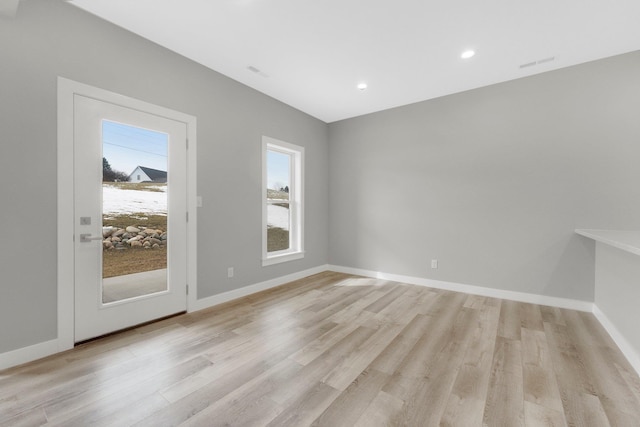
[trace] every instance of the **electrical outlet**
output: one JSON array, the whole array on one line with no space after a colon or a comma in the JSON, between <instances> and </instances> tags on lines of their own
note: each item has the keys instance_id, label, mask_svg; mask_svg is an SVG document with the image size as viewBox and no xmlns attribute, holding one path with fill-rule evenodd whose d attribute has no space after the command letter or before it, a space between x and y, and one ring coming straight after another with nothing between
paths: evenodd
<instances>
[{"instance_id":1,"label":"electrical outlet","mask_svg":"<svg viewBox=\"0 0 640 427\"><path fill-rule=\"evenodd\" d=\"M230 278L234 277L234 269L233 267L229 267L227 270L228 278Z\"/></svg>"},{"instance_id":2,"label":"electrical outlet","mask_svg":"<svg viewBox=\"0 0 640 427\"><path fill-rule=\"evenodd\" d=\"M438 267L438 260L436 259L432 259L431 262L431 268L433 269L437 269Z\"/></svg>"}]
</instances>

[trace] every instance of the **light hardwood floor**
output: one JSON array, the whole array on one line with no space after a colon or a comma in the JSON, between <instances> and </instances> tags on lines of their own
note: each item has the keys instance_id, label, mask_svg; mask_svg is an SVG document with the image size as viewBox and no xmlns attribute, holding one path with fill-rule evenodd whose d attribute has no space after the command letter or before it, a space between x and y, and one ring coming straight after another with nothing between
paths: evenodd
<instances>
[{"instance_id":1,"label":"light hardwood floor","mask_svg":"<svg viewBox=\"0 0 640 427\"><path fill-rule=\"evenodd\" d=\"M223 425L246 426L466 426L640 426L640 379L592 314L431 289L416 286L327 272L198 313L183 315L91 342L59 355L0 373L0 425L115 426L214 426Z\"/></svg>"}]
</instances>

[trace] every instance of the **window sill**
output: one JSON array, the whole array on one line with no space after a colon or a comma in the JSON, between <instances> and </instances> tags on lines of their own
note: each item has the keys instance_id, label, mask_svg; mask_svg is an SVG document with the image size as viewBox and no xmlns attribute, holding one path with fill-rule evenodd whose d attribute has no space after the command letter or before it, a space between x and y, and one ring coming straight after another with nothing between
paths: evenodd
<instances>
[{"instance_id":1,"label":"window sill","mask_svg":"<svg viewBox=\"0 0 640 427\"><path fill-rule=\"evenodd\" d=\"M295 260L304 258L304 251L299 252L289 253L279 255L275 255L262 260L262 266L267 266L281 263Z\"/></svg>"}]
</instances>

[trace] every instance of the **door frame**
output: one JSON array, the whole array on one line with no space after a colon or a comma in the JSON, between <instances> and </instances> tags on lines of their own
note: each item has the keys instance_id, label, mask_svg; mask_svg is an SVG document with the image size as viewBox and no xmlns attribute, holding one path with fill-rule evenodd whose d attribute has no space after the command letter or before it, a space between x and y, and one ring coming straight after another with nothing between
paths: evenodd
<instances>
[{"instance_id":1,"label":"door frame","mask_svg":"<svg viewBox=\"0 0 640 427\"><path fill-rule=\"evenodd\" d=\"M102 89L58 76L57 192L58 210L57 248L58 262L57 287L58 299L57 305L58 315L58 352L73 348L75 341L74 323L75 305L74 218L74 98L76 94L128 108L160 116L187 124L187 213L188 217L187 228L187 311L193 311L197 300L197 194L196 117Z\"/></svg>"}]
</instances>

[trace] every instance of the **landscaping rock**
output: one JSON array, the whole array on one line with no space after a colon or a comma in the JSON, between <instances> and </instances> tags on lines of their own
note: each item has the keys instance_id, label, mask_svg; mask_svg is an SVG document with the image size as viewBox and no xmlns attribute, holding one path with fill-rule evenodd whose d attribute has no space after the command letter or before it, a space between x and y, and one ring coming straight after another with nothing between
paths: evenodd
<instances>
[{"instance_id":1,"label":"landscaping rock","mask_svg":"<svg viewBox=\"0 0 640 427\"><path fill-rule=\"evenodd\" d=\"M103 250L114 250L112 249L125 250L131 248L148 248L158 249L167 245L167 232L160 229L148 228L142 226L131 225L124 228L120 228L111 226L103 227Z\"/></svg>"}]
</instances>

